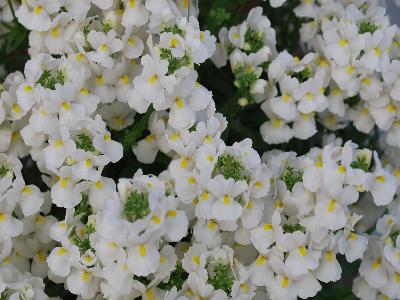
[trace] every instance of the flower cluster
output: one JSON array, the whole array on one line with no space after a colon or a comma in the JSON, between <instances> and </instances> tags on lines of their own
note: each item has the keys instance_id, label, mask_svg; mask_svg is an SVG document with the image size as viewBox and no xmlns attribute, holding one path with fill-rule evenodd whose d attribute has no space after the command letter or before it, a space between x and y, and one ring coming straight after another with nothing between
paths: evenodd
<instances>
[{"instance_id":1,"label":"flower cluster","mask_svg":"<svg viewBox=\"0 0 400 300\"><path fill-rule=\"evenodd\" d=\"M47 299L44 290L43 278L47 277L48 269L46 261L47 253L55 246L49 233L50 226L56 222L56 218L50 214L51 201L48 193L42 193L37 186L25 183L21 172L22 165L19 159L13 154L0 153L0 160L0 273L0 296L18 299Z\"/></svg>"},{"instance_id":2,"label":"flower cluster","mask_svg":"<svg viewBox=\"0 0 400 300\"><path fill-rule=\"evenodd\" d=\"M292 299L313 297L321 288L321 284L341 279L341 268L336 257L339 252L350 262L362 258L368 242L367 236L357 233L355 226L362 217L356 210L360 192L368 192L377 206L386 205L391 202L397 189L397 181L390 172L382 168L376 155L372 171L372 151L358 148L349 141L343 147L330 144L322 149L314 148L307 155L298 157L292 152L268 152L262 158L252 149L250 139L227 147L219 137L223 128L216 118L206 123L200 122L195 130L186 133L186 138L172 134L167 142L175 153L168 169L158 176L146 176L139 170L132 179L120 179L118 184L104 177L81 193L83 199L75 208L67 209L66 218L52 225L50 232L52 238L61 244L52 250L47 260L49 267L49 278L57 282L65 282L68 290L85 298L91 298L100 293L107 299L141 296L145 299L196 299L200 297L207 299L252 299L257 294L268 293L272 299Z\"/></svg>"},{"instance_id":3,"label":"flower cluster","mask_svg":"<svg viewBox=\"0 0 400 300\"><path fill-rule=\"evenodd\" d=\"M398 29L396 25L390 25L384 8L371 1L361 1L347 5L338 1L323 1L319 2L304 0L295 10L296 15L307 20L300 29L301 39L305 49L314 51L307 54L301 59L284 51L275 55L273 42L261 39L262 33L274 39L274 34L266 29L253 31L244 29L246 23L241 24L240 28L221 29L217 55L213 58L217 66L225 65L227 53L236 79L235 84L239 91L239 104L244 106L252 102L263 102L261 108L269 120L262 125L260 130L265 142L272 144L284 143L295 137L299 139L307 139L317 132L316 119L329 130L336 130L342 128L351 122L360 132L369 133L376 127L387 133L387 141L390 145L398 147L399 122L398 117L399 52ZM251 10L248 18L259 24L268 23L266 17L255 17L255 11L258 16L262 13L261 7ZM260 49L263 49L264 56L260 58ZM272 60L267 56L268 52L273 55Z\"/></svg>"}]
</instances>

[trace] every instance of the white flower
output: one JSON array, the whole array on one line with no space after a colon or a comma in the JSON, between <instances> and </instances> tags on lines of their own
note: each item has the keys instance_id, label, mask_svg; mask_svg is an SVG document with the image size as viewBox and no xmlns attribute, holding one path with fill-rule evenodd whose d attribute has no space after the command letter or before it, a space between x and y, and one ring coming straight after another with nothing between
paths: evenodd
<instances>
[{"instance_id":1,"label":"white flower","mask_svg":"<svg viewBox=\"0 0 400 300\"><path fill-rule=\"evenodd\" d=\"M124 261L123 261L105 266L102 270L102 275L104 279L101 283L101 291L104 295L104 297L117 298L123 296L127 296L131 292L133 284L133 279L129 270L127 269Z\"/></svg>"},{"instance_id":2,"label":"white flower","mask_svg":"<svg viewBox=\"0 0 400 300\"><path fill-rule=\"evenodd\" d=\"M218 34L218 38L219 42L216 45L216 50L212 58L213 63L215 64L217 68L220 68L226 65L228 58L227 48L229 43L228 36L228 30L226 27L222 27L224 28L221 28Z\"/></svg>"},{"instance_id":3,"label":"white flower","mask_svg":"<svg viewBox=\"0 0 400 300\"><path fill-rule=\"evenodd\" d=\"M77 183L76 179L72 178L70 173L67 169L63 168L60 171L60 177L57 183L52 186L51 191L51 197L53 203L60 207L68 208L72 208L76 206L80 202L82 197L81 193L83 185Z\"/></svg>"},{"instance_id":4,"label":"white flower","mask_svg":"<svg viewBox=\"0 0 400 300\"><path fill-rule=\"evenodd\" d=\"M348 232L339 237L338 244L338 248L340 253L345 255L348 262L352 262L362 257L367 247L368 241L368 240L365 236L359 235L353 232Z\"/></svg>"},{"instance_id":5,"label":"white flower","mask_svg":"<svg viewBox=\"0 0 400 300\"><path fill-rule=\"evenodd\" d=\"M293 124L293 133L296 138L305 140L317 133L317 131L316 122L314 117L314 113L309 113L311 114L300 114Z\"/></svg>"},{"instance_id":6,"label":"white flower","mask_svg":"<svg viewBox=\"0 0 400 300\"><path fill-rule=\"evenodd\" d=\"M365 33L365 43L364 54L361 58L360 61L367 69L374 70L381 72L384 72L388 70L390 62L389 55L388 51L386 49L390 46L391 40L385 34L383 30L379 29L372 34L370 33Z\"/></svg>"},{"instance_id":7,"label":"white flower","mask_svg":"<svg viewBox=\"0 0 400 300\"><path fill-rule=\"evenodd\" d=\"M185 42L183 38L178 34L175 34L171 32L162 32L160 36L160 47L164 49L170 50L173 57L182 58L185 54Z\"/></svg>"},{"instance_id":8,"label":"white flower","mask_svg":"<svg viewBox=\"0 0 400 300\"><path fill-rule=\"evenodd\" d=\"M363 108L364 107L360 106L355 110L356 109L350 109L349 113L349 117L353 122L354 126L356 127L358 131L365 133L367 133L371 132L375 125L375 123L370 111L367 107Z\"/></svg>"},{"instance_id":9,"label":"white flower","mask_svg":"<svg viewBox=\"0 0 400 300\"><path fill-rule=\"evenodd\" d=\"M91 30L87 37L89 43L94 50L87 53L87 57L93 61L93 62L98 63L107 68L112 68L114 64L114 60L111 56L112 54L121 50L123 46L122 41L116 38L116 32L113 30L109 31L106 35L102 32Z\"/></svg>"},{"instance_id":10,"label":"white flower","mask_svg":"<svg viewBox=\"0 0 400 300\"><path fill-rule=\"evenodd\" d=\"M46 46L49 50L49 53L56 54L61 54L68 51L69 49L66 42L70 40L72 33L72 29L68 28L68 24L71 20L71 17L66 13L61 13L54 18L51 23L50 28L45 38L44 42Z\"/></svg>"},{"instance_id":11,"label":"white flower","mask_svg":"<svg viewBox=\"0 0 400 300\"><path fill-rule=\"evenodd\" d=\"M77 264L80 256L79 249L74 245L68 245L61 247L55 247L51 252L47 259L47 262L51 271L57 276L66 277L71 272L71 267Z\"/></svg>"},{"instance_id":12,"label":"white flower","mask_svg":"<svg viewBox=\"0 0 400 300\"><path fill-rule=\"evenodd\" d=\"M318 268L315 271L316 278L320 281L327 283L328 282L334 282L340 279L341 277L342 269L337 259L336 254L332 249L328 249L327 251L322 253Z\"/></svg>"},{"instance_id":13,"label":"white flower","mask_svg":"<svg viewBox=\"0 0 400 300\"><path fill-rule=\"evenodd\" d=\"M55 1L49 0L28 0L23 3L16 12L17 17L19 22L26 27L31 30L43 31L47 31L50 27L51 21L49 15L58 12L60 8L60 1L56 0Z\"/></svg>"},{"instance_id":14,"label":"white flower","mask_svg":"<svg viewBox=\"0 0 400 300\"><path fill-rule=\"evenodd\" d=\"M217 223L213 220L211 220L207 221L203 219L199 219L195 226L193 228L193 234L196 240L197 241L205 245L209 248L211 249L215 247L220 246L222 242L222 237L218 223Z\"/></svg>"},{"instance_id":15,"label":"white flower","mask_svg":"<svg viewBox=\"0 0 400 300\"><path fill-rule=\"evenodd\" d=\"M135 26L139 27L143 25L148 21L149 17L149 13L146 9L142 2L142 0L126 0L125 3L125 9L122 17L122 21L121 23L124 27Z\"/></svg>"},{"instance_id":16,"label":"white flower","mask_svg":"<svg viewBox=\"0 0 400 300\"><path fill-rule=\"evenodd\" d=\"M320 194L321 193L317 194L317 203L315 207L315 215L320 225L330 230L337 230L343 228L347 222L349 212L347 206L355 203L358 199L358 193L354 187L350 186L346 186L338 197L332 198L328 196Z\"/></svg>"},{"instance_id":17,"label":"white flower","mask_svg":"<svg viewBox=\"0 0 400 300\"><path fill-rule=\"evenodd\" d=\"M384 261L379 257L370 257L366 258L363 258L359 269L360 273L372 288L380 288L386 285L388 281L388 273L385 269L384 265Z\"/></svg>"},{"instance_id":18,"label":"white flower","mask_svg":"<svg viewBox=\"0 0 400 300\"><path fill-rule=\"evenodd\" d=\"M305 244L306 240L306 236L302 233L296 231L293 235L293 239L289 248L285 250L289 250L289 254L285 262L286 270L293 276L297 276L306 274L310 270L314 270L318 267L321 254L319 251L314 251L313 249L307 248Z\"/></svg>"},{"instance_id":19,"label":"white flower","mask_svg":"<svg viewBox=\"0 0 400 300\"><path fill-rule=\"evenodd\" d=\"M269 0L271 6L275 8L282 6L286 1L287 0Z\"/></svg>"},{"instance_id":20,"label":"white flower","mask_svg":"<svg viewBox=\"0 0 400 300\"><path fill-rule=\"evenodd\" d=\"M23 230L23 223L19 220L15 218L9 213L8 213L2 209L0 212L0 242L6 241L7 240L13 237L15 237L21 234Z\"/></svg>"},{"instance_id":21,"label":"white flower","mask_svg":"<svg viewBox=\"0 0 400 300\"><path fill-rule=\"evenodd\" d=\"M98 287L98 280L91 271L84 269L79 269L73 268L68 276L66 280L67 287L73 294L80 295L86 299L94 297L97 291Z\"/></svg>"},{"instance_id":22,"label":"white flower","mask_svg":"<svg viewBox=\"0 0 400 300\"><path fill-rule=\"evenodd\" d=\"M287 142L292 138L294 134L292 129L283 120L278 118L275 118L262 124L260 128L260 132L264 141L267 143L272 144L278 144Z\"/></svg>"},{"instance_id":23,"label":"white flower","mask_svg":"<svg viewBox=\"0 0 400 300\"><path fill-rule=\"evenodd\" d=\"M353 60L357 58L363 48L365 43L364 36L358 34L358 27L354 24L348 21L342 19L337 23L333 22L327 26L323 33L324 41L325 39L326 45L325 52L328 57L332 59L340 66L345 66L349 64Z\"/></svg>"},{"instance_id":24,"label":"white flower","mask_svg":"<svg viewBox=\"0 0 400 300\"><path fill-rule=\"evenodd\" d=\"M193 244L185 253L183 258L182 261L182 266L185 271L190 274L192 273L196 273L203 277L207 274L205 269L206 261L208 255L207 248L202 244Z\"/></svg>"},{"instance_id":25,"label":"white flower","mask_svg":"<svg viewBox=\"0 0 400 300\"><path fill-rule=\"evenodd\" d=\"M281 219L280 212L279 210L275 210L272 216L272 223L265 223L257 227L250 230L251 235L250 239L254 246L258 251L260 253L264 255L268 252L269 247L274 243L281 237L283 233L283 229L280 225Z\"/></svg>"},{"instance_id":26,"label":"white flower","mask_svg":"<svg viewBox=\"0 0 400 300\"><path fill-rule=\"evenodd\" d=\"M128 29L127 31L123 38L123 42L124 46L121 51L124 55L130 59L135 59L139 57L142 53L144 49L144 45L143 41L138 35L134 34L127 34L129 33Z\"/></svg>"},{"instance_id":27,"label":"white flower","mask_svg":"<svg viewBox=\"0 0 400 300\"><path fill-rule=\"evenodd\" d=\"M299 111L305 114L308 114L312 112L320 112L327 108L328 103L326 98L324 94L324 90L321 75L322 77L322 73L316 74L315 80L313 77L309 79L300 85L294 92L294 98L299 101L298 108Z\"/></svg>"},{"instance_id":28,"label":"white flower","mask_svg":"<svg viewBox=\"0 0 400 300\"><path fill-rule=\"evenodd\" d=\"M297 289L292 279L287 277L286 275L278 274L273 278L273 279L267 286L268 293L272 300L284 299L293 300L297 299L297 293L298 295Z\"/></svg>"},{"instance_id":29,"label":"white flower","mask_svg":"<svg viewBox=\"0 0 400 300\"><path fill-rule=\"evenodd\" d=\"M141 276L147 276L152 273L156 271L159 265L160 261L160 255L158 250L155 244L151 242L146 243L133 245L130 249L128 253L127 261L127 265L129 269L134 275Z\"/></svg>"},{"instance_id":30,"label":"white flower","mask_svg":"<svg viewBox=\"0 0 400 300\"><path fill-rule=\"evenodd\" d=\"M387 205L392 201L397 189L397 184L396 180L393 175L384 169L382 167L378 157L377 156L376 152L374 152L374 160L376 164L376 170L370 176L370 183L371 187L369 189L373 197L374 203L377 205Z\"/></svg>"},{"instance_id":31,"label":"white flower","mask_svg":"<svg viewBox=\"0 0 400 300\"><path fill-rule=\"evenodd\" d=\"M153 58L148 54L142 57L141 62L143 69L142 73L134 79L134 88L131 92L131 97L127 100L130 106L140 113L145 113L152 102L156 107L164 104L165 100L165 91L172 91L173 85L172 87L171 77L167 76L168 68L168 62L165 60L161 60Z\"/></svg>"},{"instance_id":32,"label":"white flower","mask_svg":"<svg viewBox=\"0 0 400 300\"><path fill-rule=\"evenodd\" d=\"M236 181L232 178L226 179L221 175L217 175L208 183L207 188L213 195L217 199L213 205L211 210L214 218L218 220L235 220L239 218L242 212L243 208L235 199L237 197L247 188L247 184L243 181Z\"/></svg>"},{"instance_id":33,"label":"white flower","mask_svg":"<svg viewBox=\"0 0 400 300\"><path fill-rule=\"evenodd\" d=\"M31 216L39 211L44 201L42 194L39 189L39 188L33 185L26 185L22 178L17 178L13 183L12 187L6 194L6 201L11 204L19 204L24 215L25 216Z\"/></svg>"},{"instance_id":34,"label":"white flower","mask_svg":"<svg viewBox=\"0 0 400 300\"><path fill-rule=\"evenodd\" d=\"M211 284L208 284L206 280L197 274L193 272L194 273L190 273L184 287L182 288L185 290L189 290L193 293L193 297L188 298L184 296L176 298L180 300L191 299L195 299L201 297L201 298L218 299L226 299L226 295L225 292L216 292ZM225 297L223 296L225 293Z\"/></svg>"},{"instance_id":35,"label":"white flower","mask_svg":"<svg viewBox=\"0 0 400 300\"><path fill-rule=\"evenodd\" d=\"M297 110L294 98L293 97L293 92L298 88L299 84L298 80L296 78L292 78L286 75L279 80L279 85L282 96L274 98L269 101L271 101L270 106L272 111L280 117L288 121L294 120L297 114Z\"/></svg>"}]
</instances>

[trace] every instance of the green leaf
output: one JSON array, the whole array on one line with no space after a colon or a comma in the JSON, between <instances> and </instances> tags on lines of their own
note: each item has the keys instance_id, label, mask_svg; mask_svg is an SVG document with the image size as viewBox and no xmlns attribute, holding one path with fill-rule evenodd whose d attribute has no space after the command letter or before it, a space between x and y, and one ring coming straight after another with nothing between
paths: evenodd
<instances>
[{"instance_id":1,"label":"green leaf","mask_svg":"<svg viewBox=\"0 0 400 300\"><path fill-rule=\"evenodd\" d=\"M217 162L213 171L214 176L218 174L219 174L223 175L225 179L233 178L236 182L237 181L245 179L244 172L244 168L242 164L237 158L230 154L226 154L219 157Z\"/></svg>"},{"instance_id":2,"label":"green leaf","mask_svg":"<svg viewBox=\"0 0 400 300\"><path fill-rule=\"evenodd\" d=\"M20 46L22 45L27 38L28 31L20 24L15 22L13 24L5 36L6 44L5 50L6 54L10 54L14 51Z\"/></svg>"},{"instance_id":3,"label":"green leaf","mask_svg":"<svg viewBox=\"0 0 400 300\"><path fill-rule=\"evenodd\" d=\"M289 167L283 172L282 179L285 183L288 190L291 191L296 183L298 182L302 182L303 172L297 171L290 167Z\"/></svg>"},{"instance_id":4,"label":"green leaf","mask_svg":"<svg viewBox=\"0 0 400 300\"><path fill-rule=\"evenodd\" d=\"M209 283L213 285L215 289L219 289L223 290L229 295L231 294L232 288L232 287L234 280L229 271L228 266L221 263L220 263L215 266L214 267L213 271L213 275L209 277L208 282Z\"/></svg>"},{"instance_id":5,"label":"green leaf","mask_svg":"<svg viewBox=\"0 0 400 300\"><path fill-rule=\"evenodd\" d=\"M124 213L128 220L132 222L138 219L141 219L148 215L150 212L149 204L147 196L143 194L138 193L137 191L132 191L134 192L131 192L126 201L124 205Z\"/></svg>"},{"instance_id":6,"label":"green leaf","mask_svg":"<svg viewBox=\"0 0 400 300\"><path fill-rule=\"evenodd\" d=\"M125 152L129 150L137 141L143 134L144 132L147 128L149 119L151 114L154 110L151 106L147 111L141 118L138 122L136 122L131 126L129 128L125 129L122 135L122 140L121 142L124 148Z\"/></svg>"},{"instance_id":7,"label":"green leaf","mask_svg":"<svg viewBox=\"0 0 400 300\"><path fill-rule=\"evenodd\" d=\"M5 165L1 165L0 168L0 178L4 177L8 172L9 170Z\"/></svg>"},{"instance_id":8,"label":"green leaf","mask_svg":"<svg viewBox=\"0 0 400 300\"><path fill-rule=\"evenodd\" d=\"M368 32L372 34L381 27L372 23L368 20L363 20L359 25L359 33L361 34L366 33Z\"/></svg>"}]
</instances>

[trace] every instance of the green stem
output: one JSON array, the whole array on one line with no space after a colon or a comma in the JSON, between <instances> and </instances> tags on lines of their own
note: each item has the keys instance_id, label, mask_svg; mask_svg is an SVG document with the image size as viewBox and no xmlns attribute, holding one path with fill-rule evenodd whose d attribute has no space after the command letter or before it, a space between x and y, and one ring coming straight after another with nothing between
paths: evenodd
<instances>
[{"instance_id":1,"label":"green stem","mask_svg":"<svg viewBox=\"0 0 400 300\"><path fill-rule=\"evenodd\" d=\"M17 22L18 22L17 17L16 19L15 11L12 4L11 0L7 0L9 6L12 14L13 16L13 20Z\"/></svg>"}]
</instances>

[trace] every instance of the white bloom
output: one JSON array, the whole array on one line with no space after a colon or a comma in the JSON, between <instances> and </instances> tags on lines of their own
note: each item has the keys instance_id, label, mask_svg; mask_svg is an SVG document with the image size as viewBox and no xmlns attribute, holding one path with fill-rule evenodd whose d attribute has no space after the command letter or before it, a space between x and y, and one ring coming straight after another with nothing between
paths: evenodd
<instances>
[{"instance_id":1,"label":"white bloom","mask_svg":"<svg viewBox=\"0 0 400 300\"><path fill-rule=\"evenodd\" d=\"M348 262L352 262L362 257L367 247L368 241L368 240L365 236L359 235L353 232L349 232L344 234L339 238L338 243L339 252L345 255Z\"/></svg>"},{"instance_id":2,"label":"white bloom","mask_svg":"<svg viewBox=\"0 0 400 300\"><path fill-rule=\"evenodd\" d=\"M31 216L39 211L44 201L44 199L38 187L31 185L26 185L23 179L19 178L13 182L13 186L6 194L6 201L11 204L19 204L24 215L27 216Z\"/></svg>"},{"instance_id":3,"label":"white bloom","mask_svg":"<svg viewBox=\"0 0 400 300\"><path fill-rule=\"evenodd\" d=\"M137 244L130 248L127 259L127 265L130 271L134 274L138 276L146 276L156 271L159 265L160 261L160 255L158 249L154 243L148 242L150 243Z\"/></svg>"},{"instance_id":4,"label":"white bloom","mask_svg":"<svg viewBox=\"0 0 400 300\"><path fill-rule=\"evenodd\" d=\"M80 256L79 249L74 245L70 245L63 247L58 247L54 248L48 257L47 262L51 271L56 275L63 277L66 277L71 272L71 267L77 264Z\"/></svg>"},{"instance_id":5,"label":"white bloom","mask_svg":"<svg viewBox=\"0 0 400 300\"><path fill-rule=\"evenodd\" d=\"M111 68L114 64L114 60L111 56L112 54L121 50L123 46L122 41L116 38L116 32L113 30L109 31L106 36L104 33L92 30L89 33L87 37L89 43L94 50L87 53L87 57L93 61L93 62L98 63L107 68Z\"/></svg>"},{"instance_id":6,"label":"white bloom","mask_svg":"<svg viewBox=\"0 0 400 300\"><path fill-rule=\"evenodd\" d=\"M121 24L126 27L132 26L136 26L139 27L143 25L148 21L149 17L149 13L146 9L142 2L142 0L126 0L125 3L125 9L122 17L122 21Z\"/></svg>"},{"instance_id":7,"label":"white bloom","mask_svg":"<svg viewBox=\"0 0 400 300\"><path fill-rule=\"evenodd\" d=\"M360 53L363 49L365 44L364 37L358 33L358 27L354 24L343 19L341 19L337 24L333 23L328 25L326 30L324 30L323 35L326 45L325 52L328 57L334 60L337 64L341 66L345 66L349 64L352 59L356 59Z\"/></svg>"},{"instance_id":8,"label":"white bloom","mask_svg":"<svg viewBox=\"0 0 400 300\"><path fill-rule=\"evenodd\" d=\"M47 31L50 27L51 21L49 15L58 12L60 8L60 1L44 0L28 0L23 3L16 12L17 20L26 27L31 30L43 31Z\"/></svg>"},{"instance_id":9,"label":"white bloom","mask_svg":"<svg viewBox=\"0 0 400 300\"><path fill-rule=\"evenodd\" d=\"M242 212L243 208L235 199L237 197L246 189L247 185L244 181L236 181L232 178L226 179L221 175L218 175L212 179L207 186L207 188L214 196L216 200L212 207L212 213L215 219L220 220L235 220L240 217Z\"/></svg>"}]
</instances>

